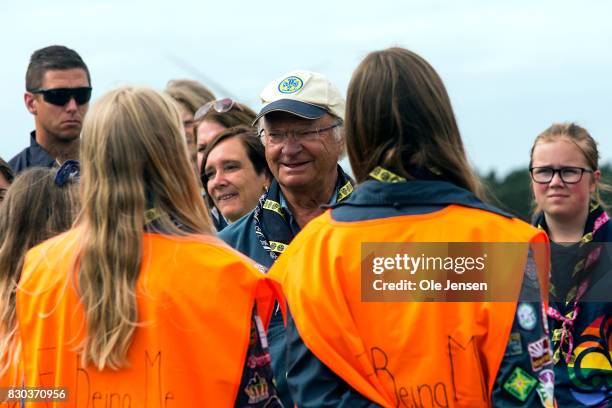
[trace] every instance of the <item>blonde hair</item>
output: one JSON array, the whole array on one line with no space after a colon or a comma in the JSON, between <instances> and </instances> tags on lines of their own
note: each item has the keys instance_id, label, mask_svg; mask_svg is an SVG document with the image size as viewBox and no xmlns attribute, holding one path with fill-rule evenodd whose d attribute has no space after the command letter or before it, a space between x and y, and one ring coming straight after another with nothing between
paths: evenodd
<instances>
[{"instance_id":1,"label":"blonde hair","mask_svg":"<svg viewBox=\"0 0 612 408\"><path fill-rule=\"evenodd\" d=\"M535 147L540 143L545 143L563 140L567 140L576 146L581 152L591 170L595 171L599 169L599 162L600 156L596 142L586 129L573 122L565 122L563 123L556 123L552 125L537 136L530 151L530 160L529 167L531 170ZM612 187L603 182L599 181L593 194L592 199L605 208L606 206L601 198L600 191L612 191ZM539 212L540 208L536 206L535 212Z\"/></svg>"},{"instance_id":2,"label":"blonde hair","mask_svg":"<svg viewBox=\"0 0 612 408\"><path fill-rule=\"evenodd\" d=\"M175 100L183 104L193 114L203 105L208 102L216 100L214 94L205 86L198 81L185 79L169 80L165 90L165 92Z\"/></svg>"},{"instance_id":3,"label":"blonde hair","mask_svg":"<svg viewBox=\"0 0 612 408\"><path fill-rule=\"evenodd\" d=\"M83 207L78 223L82 230L81 242L75 265L78 269L78 292L84 309L86 324L86 335L80 350L83 366L91 362L100 370L106 367L117 369L127 365L126 355L138 320L135 286L140 272L142 239L146 224L145 211L155 214L155 230L168 235L211 234L210 220L199 192L198 181L189 162L187 148L178 111L171 99L163 94L147 88L124 87L107 93L92 107L85 120L82 133L81 152L82 167L81 192Z\"/></svg>"},{"instance_id":4,"label":"blonde hair","mask_svg":"<svg viewBox=\"0 0 612 408\"><path fill-rule=\"evenodd\" d=\"M8 190L6 197L0 208L0 362L0 374L5 372L9 364L18 355L18 345L15 341L17 328L15 310L15 296L26 252L43 241L70 228L78 212L78 189L76 184L69 182L60 187L54 181L57 170L48 168L30 168L19 175Z\"/></svg>"}]
</instances>

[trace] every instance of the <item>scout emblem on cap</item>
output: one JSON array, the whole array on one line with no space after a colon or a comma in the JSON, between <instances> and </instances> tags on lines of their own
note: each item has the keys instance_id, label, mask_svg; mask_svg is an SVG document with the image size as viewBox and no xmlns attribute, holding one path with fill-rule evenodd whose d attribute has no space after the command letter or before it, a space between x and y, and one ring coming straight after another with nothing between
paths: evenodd
<instances>
[{"instance_id":1,"label":"scout emblem on cap","mask_svg":"<svg viewBox=\"0 0 612 408\"><path fill-rule=\"evenodd\" d=\"M290 76L281 81L278 87L279 92L286 94L290 94L298 91L303 88L304 83L302 79L296 76Z\"/></svg>"}]
</instances>

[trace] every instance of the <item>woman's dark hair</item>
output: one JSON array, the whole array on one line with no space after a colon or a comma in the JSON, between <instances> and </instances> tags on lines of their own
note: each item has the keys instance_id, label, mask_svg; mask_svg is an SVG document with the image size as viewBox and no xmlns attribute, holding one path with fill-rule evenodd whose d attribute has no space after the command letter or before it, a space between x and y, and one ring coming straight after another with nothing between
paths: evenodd
<instances>
[{"instance_id":1,"label":"woman's dark hair","mask_svg":"<svg viewBox=\"0 0 612 408\"><path fill-rule=\"evenodd\" d=\"M0 159L0 172L8 182L10 185L14 179L14 174L9 164L1 158Z\"/></svg>"},{"instance_id":2,"label":"woman's dark hair","mask_svg":"<svg viewBox=\"0 0 612 408\"><path fill-rule=\"evenodd\" d=\"M414 170L426 171L466 189L481 197L483 196L481 183L467 160L463 144L448 95L441 79L435 71L423 58L408 50L400 48L391 48L370 53L355 70L348 88L345 128L348 154L357 182L363 182L375 167L381 166L408 179L415 179Z\"/></svg>"}]
</instances>

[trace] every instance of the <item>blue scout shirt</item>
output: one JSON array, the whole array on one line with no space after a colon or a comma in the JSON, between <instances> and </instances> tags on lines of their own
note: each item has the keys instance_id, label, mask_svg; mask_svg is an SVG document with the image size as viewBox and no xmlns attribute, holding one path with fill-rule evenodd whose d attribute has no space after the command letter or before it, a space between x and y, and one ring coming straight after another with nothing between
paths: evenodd
<instances>
[{"instance_id":1,"label":"blue scout shirt","mask_svg":"<svg viewBox=\"0 0 612 408\"><path fill-rule=\"evenodd\" d=\"M35 130L30 133L30 146L24 149L9 161L9 163L15 175L30 167L52 167L56 164L56 160L41 146L37 143Z\"/></svg>"},{"instance_id":2,"label":"blue scout shirt","mask_svg":"<svg viewBox=\"0 0 612 408\"><path fill-rule=\"evenodd\" d=\"M246 255L267 269L271 267L274 261L264 248L255 232L254 210L219 232L218 236L235 249ZM277 309L271 320L268 331L269 348L272 359L272 366L278 391L284 405L288 407L293 405L289 392L286 377L286 355L285 351L286 333L281 312ZM288 220L291 233L295 236L301 229L295 220L289 208L286 200L281 191L280 196L280 203L284 214L288 215ZM335 204L338 191L335 191L327 204Z\"/></svg>"}]
</instances>

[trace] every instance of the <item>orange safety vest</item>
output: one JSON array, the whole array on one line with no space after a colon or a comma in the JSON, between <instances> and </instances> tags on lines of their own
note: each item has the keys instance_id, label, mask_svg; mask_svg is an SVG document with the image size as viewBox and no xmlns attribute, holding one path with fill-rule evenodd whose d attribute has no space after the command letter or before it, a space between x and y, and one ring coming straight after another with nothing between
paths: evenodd
<instances>
[{"instance_id":1,"label":"orange safety vest","mask_svg":"<svg viewBox=\"0 0 612 408\"><path fill-rule=\"evenodd\" d=\"M490 405L493 385L507 345L518 302L363 302L361 296L362 242L542 242L546 253L546 235L523 222L478 209L450 205L442 210L432 213L350 222L334 221L330 210L309 223L295 239L269 272L269 276L281 284L297 329L304 343L316 357L363 396L385 407L485 407ZM534 255L539 266L540 295L544 299L547 292L547 253ZM521 277L508 282L508 289L517 300L530 245L526 244L523 259L519 260Z\"/></svg>"},{"instance_id":2,"label":"orange safety vest","mask_svg":"<svg viewBox=\"0 0 612 408\"><path fill-rule=\"evenodd\" d=\"M0 408L20 408L19 402L15 400L7 400L9 390L11 389L15 390L22 386L23 374L23 369L19 361L9 365L6 371L0 377L0 388L3 390L0 393Z\"/></svg>"},{"instance_id":3,"label":"orange safety vest","mask_svg":"<svg viewBox=\"0 0 612 408\"><path fill-rule=\"evenodd\" d=\"M129 366L117 371L110 369L98 370L93 366L82 367L76 349L85 337L85 315L75 288L75 279L70 279L74 257L79 245L79 230L75 229L46 242L28 252L17 296L17 313L20 335L23 346L22 356L26 387L64 387L68 393L68 403L38 404L44 406L91 408L98 407L233 407L241 379L250 337L253 304L257 301L259 315L267 323L276 298L273 288L248 260L214 237L197 236L175 237L145 233L143 240L141 269L136 286L138 319L141 324L135 330L127 355Z\"/></svg>"}]
</instances>

